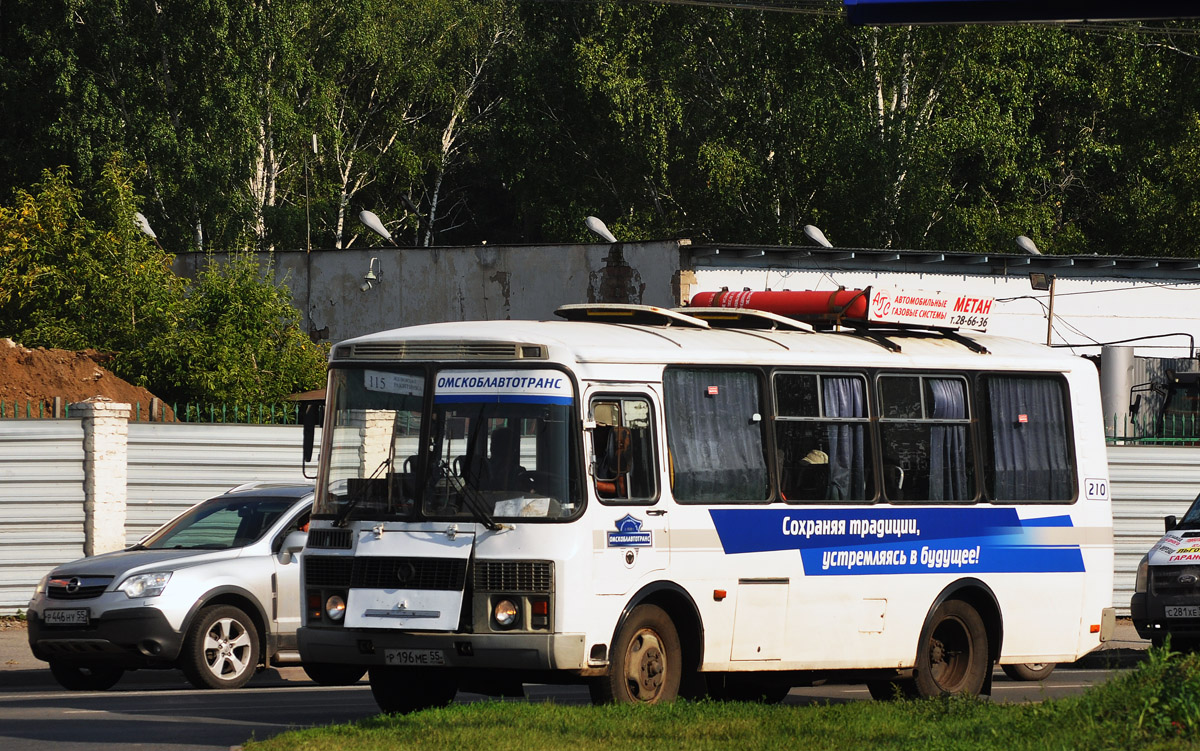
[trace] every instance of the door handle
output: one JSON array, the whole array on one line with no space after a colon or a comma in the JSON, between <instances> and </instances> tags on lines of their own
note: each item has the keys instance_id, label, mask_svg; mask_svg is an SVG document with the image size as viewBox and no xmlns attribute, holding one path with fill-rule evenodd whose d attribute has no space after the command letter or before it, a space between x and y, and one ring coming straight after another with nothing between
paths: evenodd
<instances>
[{"instance_id":1,"label":"door handle","mask_svg":"<svg viewBox=\"0 0 1200 751\"><path fill-rule=\"evenodd\" d=\"M647 516L661 516L666 514L668 512L664 509L648 509L646 512Z\"/></svg>"}]
</instances>

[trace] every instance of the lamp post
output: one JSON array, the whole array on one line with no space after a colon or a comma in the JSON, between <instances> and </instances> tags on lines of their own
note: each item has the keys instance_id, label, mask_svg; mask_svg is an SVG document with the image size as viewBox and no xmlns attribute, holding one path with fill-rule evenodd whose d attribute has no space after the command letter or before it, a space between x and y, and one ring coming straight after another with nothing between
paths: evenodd
<instances>
[{"instance_id":1,"label":"lamp post","mask_svg":"<svg viewBox=\"0 0 1200 751\"><path fill-rule=\"evenodd\" d=\"M1046 345L1051 347L1052 341L1056 275L1041 272L1031 272L1029 275L1031 286L1034 290L1049 292L1047 319ZM1032 255L1042 255L1033 240L1024 235L1019 235L1015 240L1016 244L1026 253Z\"/></svg>"}]
</instances>

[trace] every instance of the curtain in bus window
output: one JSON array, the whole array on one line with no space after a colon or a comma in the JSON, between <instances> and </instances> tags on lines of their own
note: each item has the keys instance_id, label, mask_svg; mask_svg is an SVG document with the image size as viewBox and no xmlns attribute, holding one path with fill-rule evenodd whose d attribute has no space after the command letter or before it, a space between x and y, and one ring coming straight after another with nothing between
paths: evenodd
<instances>
[{"instance_id":1,"label":"curtain in bus window","mask_svg":"<svg viewBox=\"0 0 1200 751\"><path fill-rule=\"evenodd\" d=\"M1074 475L1069 453L1070 433L1063 402L1062 388L1056 379L1032 377L990 377L987 381L992 447L991 494L994 501L1042 501L1069 500L1073 497Z\"/></svg>"},{"instance_id":2,"label":"curtain in bus window","mask_svg":"<svg viewBox=\"0 0 1200 751\"><path fill-rule=\"evenodd\" d=\"M676 499L683 502L732 502L765 500L768 493L768 475L763 446L762 423L751 418L760 411L758 378L753 373L733 371L670 369L664 375L665 403L673 489Z\"/></svg>"},{"instance_id":3,"label":"curtain in bus window","mask_svg":"<svg viewBox=\"0 0 1200 751\"><path fill-rule=\"evenodd\" d=\"M866 424L834 424L828 426L829 462L829 500L866 500L867 485L865 455ZM865 388L862 379L850 377L823 377L822 382L826 417L863 418L867 415Z\"/></svg>"},{"instance_id":4,"label":"curtain in bus window","mask_svg":"<svg viewBox=\"0 0 1200 751\"><path fill-rule=\"evenodd\" d=\"M967 424L931 425L929 477L929 499L934 501L949 500L968 500L973 494L968 485L967 463L968 459ZM930 417L936 420L964 420L967 416L964 382L957 379L927 379L932 396L932 413Z\"/></svg>"}]
</instances>

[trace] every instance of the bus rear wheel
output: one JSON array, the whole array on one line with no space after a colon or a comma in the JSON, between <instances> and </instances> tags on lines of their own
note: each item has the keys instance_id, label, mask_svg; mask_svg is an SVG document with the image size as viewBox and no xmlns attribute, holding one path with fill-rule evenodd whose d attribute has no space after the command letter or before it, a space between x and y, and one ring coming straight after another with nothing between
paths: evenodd
<instances>
[{"instance_id":1,"label":"bus rear wheel","mask_svg":"<svg viewBox=\"0 0 1200 751\"><path fill-rule=\"evenodd\" d=\"M990 664L987 633L982 619L974 608L960 600L948 600L937 606L922 631L913 678L917 694L924 697L958 694L978 695L982 689Z\"/></svg>"},{"instance_id":2,"label":"bus rear wheel","mask_svg":"<svg viewBox=\"0 0 1200 751\"><path fill-rule=\"evenodd\" d=\"M683 670L683 654L677 630L667 613L655 605L640 605L633 610L619 629L612 645L609 674L595 680L589 685L593 704L613 703L654 704L673 701L678 695Z\"/></svg>"}]
</instances>

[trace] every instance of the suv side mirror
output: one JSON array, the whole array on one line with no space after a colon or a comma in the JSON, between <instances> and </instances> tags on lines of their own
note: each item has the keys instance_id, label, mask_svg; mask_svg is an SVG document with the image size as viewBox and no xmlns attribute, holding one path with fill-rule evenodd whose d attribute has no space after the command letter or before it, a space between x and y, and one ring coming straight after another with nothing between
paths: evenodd
<instances>
[{"instance_id":1,"label":"suv side mirror","mask_svg":"<svg viewBox=\"0 0 1200 751\"><path fill-rule=\"evenodd\" d=\"M1164 519L1165 532L1170 532L1175 529L1178 525L1177 517L1173 515L1167 515Z\"/></svg>"},{"instance_id":2,"label":"suv side mirror","mask_svg":"<svg viewBox=\"0 0 1200 751\"><path fill-rule=\"evenodd\" d=\"M287 535L283 542L281 549L281 562L285 565L290 564L296 555L300 553L306 545L307 537L307 532L296 530Z\"/></svg>"}]
</instances>

